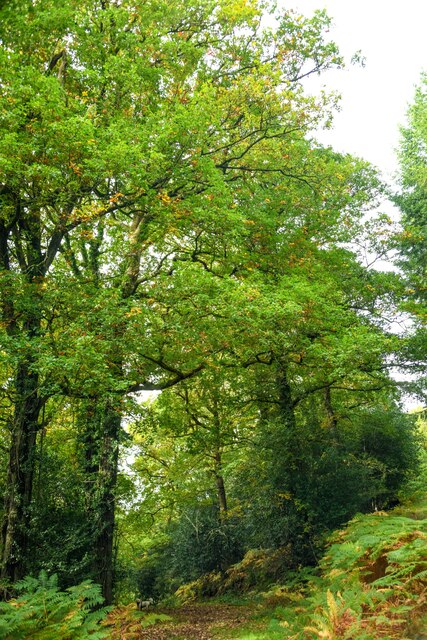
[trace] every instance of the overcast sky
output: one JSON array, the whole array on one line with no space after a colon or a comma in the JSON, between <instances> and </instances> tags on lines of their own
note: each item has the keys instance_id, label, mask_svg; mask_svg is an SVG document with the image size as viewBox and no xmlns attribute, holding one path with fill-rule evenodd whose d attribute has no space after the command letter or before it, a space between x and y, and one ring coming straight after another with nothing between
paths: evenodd
<instances>
[{"instance_id":1,"label":"overcast sky","mask_svg":"<svg viewBox=\"0 0 427 640\"><path fill-rule=\"evenodd\" d=\"M366 66L362 68L348 65L346 69L325 74L322 82L327 87L339 91L342 95L341 112L336 115L334 129L322 135L320 139L338 150L352 153L368 160L380 168L385 178L390 181L397 172L396 149L399 143L399 126L405 123L407 109L413 98L422 71L427 71L427 0L278 0L283 6L295 8L304 15L311 15L315 9L325 9L335 22L330 34L340 48L342 54L348 59L359 49L366 58ZM408 410L419 406L419 400L406 398L405 405ZM393 215L391 203L382 204L382 209ZM377 266L383 269L388 268L387 263L383 262ZM408 379L408 376L398 375L399 379Z\"/></svg>"},{"instance_id":2,"label":"overcast sky","mask_svg":"<svg viewBox=\"0 0 427 640\"><path fill-rule=\"evenodd\" d=\"M321 140L333 145L338 151L346 151L367 159L378 166L387 178L397 170L395 152L399 139L399 125L404 123L407 106L413 99L415 86L419 81L421 71L427 71L427 0L280 0L284 6L294 8L306 15L311 15L314 10L325 8L334 21L330 34L339 46L342 53L349 59L356 50L361 50L366 59L365 69L349 65L345 70L324 74L323 83L328 87L338 90L342 95L342 110L336 117L334 130Z\"/></svg>"}]
</instances>

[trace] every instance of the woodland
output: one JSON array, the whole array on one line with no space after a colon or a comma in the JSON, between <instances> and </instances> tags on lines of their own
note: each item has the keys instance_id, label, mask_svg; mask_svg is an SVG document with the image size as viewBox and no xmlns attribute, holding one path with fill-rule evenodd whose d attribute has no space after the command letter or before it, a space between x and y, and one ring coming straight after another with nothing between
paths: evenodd
<instances>
[{"instance_id":1,"label":"woodland","mask_svg":"<svg viewBox=\"0 0 427 640\"><path fill-rule=\"evenodd\" d=\"M340 98L311 80L347 64L334 44L330 19L323 10L306 17L264 0L5 0L0 6L0 472L1 510L0 639L172 638L328 639L422 638L426 610L427 424L426 416L427 76L422 76L401 132L399 185L386 185L377 169L362 159L337 152L316 140L319 130L331 127ZM188 625L177 630L174 615L212 619L218 630ZM400 209L399 222L381 210L387 199ZM419 402L419 410L409 413L404 402L409 394ZM137 611L135 599L145 600L147 610Z\"/></svg>"}]
</instances>

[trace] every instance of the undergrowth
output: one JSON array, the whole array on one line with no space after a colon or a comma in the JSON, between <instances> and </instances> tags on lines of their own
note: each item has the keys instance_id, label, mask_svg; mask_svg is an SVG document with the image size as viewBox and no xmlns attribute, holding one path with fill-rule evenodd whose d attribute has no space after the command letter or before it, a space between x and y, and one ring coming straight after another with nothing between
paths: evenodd
<instances>
[{"instance_id":1,"label":"undergrowth","mask_svg":"<svg viewBox=\"0 0 427 640\"><path fill-rule=\"evenodd\" d=\"M323 578L311 598L313 612L310 616L310 623L304 629L307 638L357 638L361 640L370 640L374 638L403 639L416 619L421 616L427 605L427 520L416 520L391 513L379 513L355 518L345 530L337 533L328 553L321 563Z\"/></svg>"},{"instance_id":2,"label":"undergrowth","mask_svg":"<svg viewBox=\"0 0 427 640\"><path fill-rule=\"evenodd\" d=\"M178 602L182 604L204 598L215 598L215 600L240 597L254 590L258 590L277 581L288 569L290 563L289 548L283 548L267 550L263 549L249 550L241 561L231 566L224 572L212 572L204 575L192 582L182 586L176 591L175 596Z\"/></svg>"},{"instance_id":3,"label":"undergrowth","mask_svg":"<svg viewBox=\"0 0 427 640\"><path fill-rule=\"evenodd\" d=\"M83 582L64 591L59 590L56 575L48 577L46 572L42 571L38 578L28 577L13 586L19 595L15 598L7 602L0 603L0 640L100 640L107 637L107 631L99 626L100 621L104 618L109 609L100 607L103 602L100 586L89 581Z\"/></svg>"},{"instance_id":4,"label":"undergrowth","mask_svg":"<svg viewBox=\"0 0 427 640\"><path fill-rule=\"evenodd\" d=\"M427 519L423 518L427 502L425 498L423 503L409 505L408 512L421 519L404 517L402 507L388 513L383 512L367 515L360 515L353 519L344 530L336 532L330 542L327 553L320 564L320 576L312 575L308 586L289 585L273 589L264 595L264 606L246 631L241 630L228 636L244 640L316 640L374 640L382 638L389 640L406 640L424 629L427 613ZM263 622L260 626L260 616Z\"/></svg>"},{"instance_id":5,"label":"undergrowth","mask_svg":"<svg viewBox=\"0 0 427 640\"><path fill-rule=\"evenodd\" d=\"M118 607L113 610L108 616L106 623L109 629L109 638L112 640L138 640L141 636L141 630L159 623L168 622L172 620L171 616L165 614L154 612L147 613L136 610L133 602L131 605Z\"/></svg>"}]
</instances>

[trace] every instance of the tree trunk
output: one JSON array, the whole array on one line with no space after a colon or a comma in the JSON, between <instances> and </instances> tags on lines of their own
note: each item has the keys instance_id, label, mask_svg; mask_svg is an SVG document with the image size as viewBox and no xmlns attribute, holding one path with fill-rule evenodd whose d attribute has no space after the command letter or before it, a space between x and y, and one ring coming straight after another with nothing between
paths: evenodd
<instances>
[{"instance_id":1,"label":"tree trunk","mask_svg":"<svg viewBox=\"0 0 427 640\"><path fill-rule=\"evenodd\" d=\"M110 398L97 398L92 401L84 401L79 418L81 424L79 441L82 448L82 458L81 462L86 480L87 503L87 518L91 526L91 578L101 585L104 598L108 604L112 603L114 580L114 546L115 524L115 487L117 478L119 439L121 424L121 417L118 400Z\"/></svg>"},{"instance_id":2,"label":"tree trunk","mask_svg":"<svg viewBox=\"0 0 427 640\"><path fill-rule=\"evenodd\" d=\"M15 385L16 395L14 414L12 419L11 440L5 500L4 518L2 530L2 537L3 547L1 577L13 582L25 576L28 552L28 537L30 522L30 515L29 511L32 496L35 453L37 433L39 429L39 418L41 407L41 402L38 393L38 374L32 371L32 362L30 358L18 366Z\"/></svg>"},{"instance_id":3,"label":"tree trunk","mask_svg":"<svg viewBox=\"0 0 427 640\"><path fill-rule=\"evenodd\" d=\"M276 377L278 389L279 401L279 410L280 416L283 421L285 428L289 429L293 433L295 430L296 424L293 406L291 388L288 379L287 364L281 360L279 360L277 366L276 373Z\"/></svg>"},{"instance_id":4,"label":"tree trunk","mask_svg":"<svg viewBox=\"0 0 427 640\"><path fill-rule=\"evenodd\" d=\"M117 478L119 444L118 443L121 424L121 415L117 402L110 398L105 403L101 423L101 430L100 455L98 477L95 487L98 498L98 528L94 542L95 554L94 568L96 579L101 585L103 595L107 604L111 604L113 597L114 575L114 568L113 564L114 556L115 512L115 490Z\"/></svg>"},{"instance_id":5,"label":"tree trunk","mask_svg":"<svg viewBox=\"0 0 427 640\"><path fill-rule=\"evenodd\" d=\"M326 411L329 425L335 440L338 440L338 428L337 430L338 423L338 419L336 414L333 408L331 394L331 390L329 386L325 388L324 402Z\"/></svg>"},{"instance_id":6,"label":"tree trunk","mask_svg":"<svg viewBox=\"0 0 427 640\"><path fill-rule=\"evenodd\" d=\"M300 474L300 468L303 458L303 454L298 436L292 396L292 391L288 376L288 370L286 361L282 359L277 359L276 370L276 381L278 393L278 404L280 425L280 429L275 433L273 445L277 447L277 451L279 455L283 456L287 463L278 465L278 470L283 476L284 487L293 495L296 491L295 478Z\"/></svg>"},{"instance_id":7,"label":"tree trunk","mask_svg":"<svg viewBox=\"0 0 427 640\"><path fill-rule=\"evenodd\" d=\"M11 434L8 470L5 494L2 533L3 550L2 554L1 577L12 582L24 577L28 563L28 547L30 520L30 508L32 497L36 442L42 401L39 388L39 376L36 370L32 341L40 335L41 327L41 310L42 282L44 275L44 264L41 246L41 227L38 213L26 219L21 219L16 231L15 248L25 286L23 310L18 315L15 311L12 293L7 286L1 293L0 298L2 317L8 336L19 339L16 353L21 353L24 348L27 353L19 359L15 369L14 399L14 408L11 420ZM12 227L6 228L4 224L0 226L0 268L7 277L13 276L10 263L9 248ZM16 204L16 212L21 212L19 199Z\"/></svg>"},{"instance_id":8,"label":"tree trunk","mask_svg":"<svg viewBox=\"0 0 427 640\"><path fill-rule=\"evenodd\" d=\"M222 521L227 514L228 509L227 504L227 500L225 487L224 480L221 470L222 465L221 454L218 450L215 455L215 462L214 475L216 484L219 509L220 520Z\"/></svg>"}]
</instances>

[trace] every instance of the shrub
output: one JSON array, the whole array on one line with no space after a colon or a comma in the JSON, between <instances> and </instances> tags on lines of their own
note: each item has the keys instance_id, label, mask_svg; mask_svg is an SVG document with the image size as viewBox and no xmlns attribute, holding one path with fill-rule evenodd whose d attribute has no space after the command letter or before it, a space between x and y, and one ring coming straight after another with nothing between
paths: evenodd
<instances>
[{"instance_id":1,"label":"shrub","mask_svg":"<svg viewBox=\"0 0 427 640\"><path fill-rule=\"evenodd\" d=\"M238 561L243 555L236 522L232 517L220 522L217 507L210 504L202 504L183 512L179 521L171 526L169 533L171 540L171 567L174 576L178 578L181 583L194 580L204 574L214 571L224 571L234 562Z\"/></svg>"}]
</instances>

